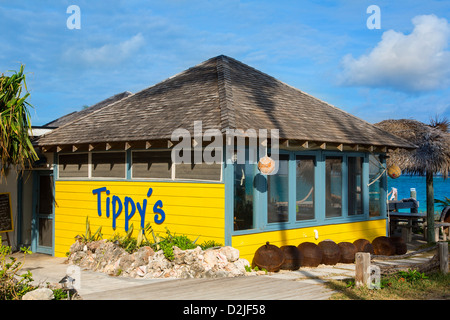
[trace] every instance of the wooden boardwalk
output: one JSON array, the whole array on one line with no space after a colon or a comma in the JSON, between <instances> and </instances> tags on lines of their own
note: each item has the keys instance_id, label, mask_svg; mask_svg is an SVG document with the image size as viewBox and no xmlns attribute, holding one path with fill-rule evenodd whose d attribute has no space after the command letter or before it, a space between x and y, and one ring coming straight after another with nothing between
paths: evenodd
<instances>
[{"instance_id":1,"label":"wooden boardwalk","mask_svg":"<svg viewBox=\"0 0 450 320\"><path fill-rule=\"evenodd\" d=\"M263 276L246 276L244 277L208 279L184 279L164 281L154 283L138 285L112 290L100 291L82 296L83 300L324 300L328 299L335 292L320 284L313 284L301 281L280 279Z\"/></svg>"}]
</instances>

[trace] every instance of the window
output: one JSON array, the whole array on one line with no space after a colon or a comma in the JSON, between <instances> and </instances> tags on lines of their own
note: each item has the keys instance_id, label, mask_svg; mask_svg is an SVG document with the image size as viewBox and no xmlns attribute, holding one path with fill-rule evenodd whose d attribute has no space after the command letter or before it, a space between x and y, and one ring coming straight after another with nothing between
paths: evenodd
<instances>
[{"instance_id":1,"label":"window","mask_svg":"<svg viewBox=\"0 0 450 320\"><path fill-rule=\"evenodd\" d=\"M254 228L254 221L253 217L254 207L254 189L255 171L256 169L254 164L239 164L235 163L234 168L234 230L242 230Z\"/></svg>"},{"instance_id":2,"label":"window","mask_svg":"<svg viewBox=\"0 0 450 320\"><path fill-rule=\"evenodd\" d=\"M60 178L67 178L88 177L89 174L88 169L88 153L84 154L79 154L59 155L59 159L58 172Z\"/></svg>"},{"instance_id":3,"label":"window","mask_svg":"<svg viewBox=\"0 0 450 320\"><path fill-rule=\"evenodd\" d=\"M381 196L382 182L383 176L380 176L384 169L380 162L379 156L370 154L369 159L369 185L370 183L369 190L369 217L376 217L381 215Z\"/></svg>"},{"instance_id":4,"label":"window","mask_svg":"<svg viewBox=\"0 0 450 320\"><path fill-rule=\"evenodd\" d=\"M307 156L297 156L296 159L296 221L305 220L309 220L314 219L315 215L314 214L315 206L314 197L315 175L315 158Z\"/></svg>"},{"instance_id":5,"label":"window","mask_svg":"<svg viewBox=\"0 0 450 320\"><path fill-rule=\"evenodd\" d=\"M221 181L221 173L222 167L220 163L216 163L208 164L203 162L196 164L194 162L194 151L191 151L191 163L183 163L175 165L175 179L187 179L198 180Z\"/></svg>"},{"instance_id":6,"label":"window","mask_svg":"<svg viewBox=\"0 0 450 320\"><path fill-rule=\"evenodd\" d=\"M92 153L92 177L111 178L125 178L126 176L125 169L126 171L126 156L125 152L106 152L102 153Z\"/></svg>"},{"instance_id":7,"label":"window","mask_svg":"<svg viewBox=\"0 0 450 320\"><path fill-rule=\"evenodd\" d=\"M342 157L326 157L326 183L325 187L326 207L326 218L339 217L342 215L342 165L343 161Z\"/></svg>"},{"instance_id":8,"label":"window","mask_svg":"<svg viewBox=\"0 0 450 320\"><path fill-rule=\"evenodd\" d=\"M348 157L348 212L348 216L363 214L363 205L362 192L363 188L362 181L362 171L363 157Z\"/></svg>"},{"instance_id":9,"label":"window","mask_svg":"<svg viewBox=\"0 0 450 320\"><path fill-rule=\"evenodd\" d=\"M279 165L278 170L276 174L267 176L268 217L268 223L280 222L284 222L288 221L289 217L288 203L289 191L288 184L289 172L288 168L289 160L289 155L279 155Z\"/></svg>"},{"instance_id":10,"label":"window","mask_svg":"<svg viewBox=\"0 0 450 320\"><path fill-rule=\"evenodd\" d=\"M150 178L167 179L171 179L172 175L172 168L171 151L142 151L137 152L132 152L132 174L133 178Z\"/></svg>"}]
</instances>

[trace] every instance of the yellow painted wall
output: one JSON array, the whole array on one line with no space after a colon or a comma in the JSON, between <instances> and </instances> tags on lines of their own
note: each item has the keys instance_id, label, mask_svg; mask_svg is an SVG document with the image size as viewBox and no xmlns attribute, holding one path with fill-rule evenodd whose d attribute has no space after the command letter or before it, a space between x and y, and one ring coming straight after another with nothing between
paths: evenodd
<instances>
[{"instance_id":1,"label":"yellow painted wall","mask_svg":"<svg viewBox=\"0 0 450 320\"><path fill-rule=\"evenodd\" d=\"M340 224L293 229L279 231L275 231L244 235L232 236L232 246L240 250L240 257L246 259L251 263L255 252L260 246L264 245L267 241L279 247L286 245L293 245L297 246L303 242L311 242L318 243L323 240L330 239L337 243L346 241L351 242L361 238L371 241L378 236L386 236L386 219L378 220ZM316 241L314 230L318 231L319 237Z\"/></svg>"},{"instance_id":2,"label":"yellow painted wall","mask_svg":"<svg viewBox=\"0 0 450 320\"><path fill-rule=\"evenodd\" d=\"M124 208L116 223L116 230L112 230L112 212L109 218L106 217L106 197L118 196L123 203L126 196L130 197L136 202L142 203L143 199L147 199L147 205L145 223L151 222L155 233L166 236L166 226L172 234L186 235L193 240L200 236L196 243L201 243L207 240L212 240L224 244L224 230L225 222L224 217L225 191L224 184L198 183L180 183L120 181L56 181L55 186L55 256L64 256L74 242L74 237L85 233L86 223L86 216L88 216L93 234L101 225L104 239L110 238L114 233L124 234L125 216ZM154 221L153 206L157 200L162 200L165 214L165 221L158 226ZM97 216L97 195L92 194L92 190L106 186L110 192L109 196L102 192L102 217ZM133 223L135 237L140 224L140 215L136 208L136 212L129 224ZM152 196L147 197L147 192L150 186L153 190Z\"/></svg>"}]
</instances>

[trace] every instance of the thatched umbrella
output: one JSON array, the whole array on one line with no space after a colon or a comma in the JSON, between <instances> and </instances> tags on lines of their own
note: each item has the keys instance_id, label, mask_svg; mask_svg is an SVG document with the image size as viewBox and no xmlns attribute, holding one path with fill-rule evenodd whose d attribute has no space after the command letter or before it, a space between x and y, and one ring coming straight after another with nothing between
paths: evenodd
<instances>
[{"instance_id":1,"label":"thatched umbrella","mask_svg":"<svg viewBox=\"0 0 450 320\"><path fill-rule=\"evenodd\" d=\"M448 176L450 167L450 134L437 126L433 127L415 120L410 120L402 119L400 120L386 120L376 124L376 126L409 141L418 147L414 150L405 150L403 149L389 150L387 162L388 167L395 164L406 173L424 175L426 176L427 192L427 220L428 230L427 234L428 242L434 241L434 201L433 178L433 174L442 174L445 180Z\"/></svg>"}]
</instances>

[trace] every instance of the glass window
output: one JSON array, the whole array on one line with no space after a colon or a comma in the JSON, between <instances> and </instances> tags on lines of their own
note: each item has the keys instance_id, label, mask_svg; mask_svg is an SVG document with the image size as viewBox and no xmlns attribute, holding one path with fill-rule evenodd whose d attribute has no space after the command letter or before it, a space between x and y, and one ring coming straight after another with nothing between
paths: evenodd
<instances>
[{"instance_id":1,"label":"glass window","mask_svg":"<svg viewBox=\"0 0 450 320\"><path fill-rule=\"evenodd\" d=\"M348 215L356 215L363 214L363 208L362 191L363 187L362 182L362 171L363 157L349 157L348 160Z\"/></svg>"},{"instance_id":2,"label":"glass window","mask_svg":"<svg viewBox=\"0 0 450 320\"><path fill-rule=\"evenodd\" d=\"M167 179L171 179L172 173L172 168L171 151L170 150L166 151L142 151L132 153L132 178L152 178Z\"/></svg>"},{"instance_id":3,"label":"glass window","mask_svg":"<svg viewBox=\"0 0 450 320\"><path fill-rule=\"evenodd\" d=\"M279 165L278 172L273 175L267 175L267 181L268 213L268 223L281 222L287 222L289 217L288 210L288 173L289 155L279 155Z\"/></svg>"},{"instance_id":4,"label":"glass window","mask_svg":"<svg viewBox=\"0 0 450 320\"><path fill-rule=\"evenodd\" d=\"M381 215L381 198L382 176L380 176L384 169L380 162L378 155L372 155L372 153L369 157L369 184L370 182L369 191L369 216L374 217Z\"/></svg>"},{"instance_id":5,"label":"glass window","mask_svg":"<svg viewBox=\"0 0 450 320\"><path fill-rule=\"evenodd\" d=\"M122 178L126 178L125 168L126 170L126 156L125 152L106 152L102 153L92 153L92 177Z\"/></svg>"},{"instance_id":6,"label":"glass window","mask_svg":"<svg viewBox=\"0 0 450 320\"><path fill-rule=\"evenodd\" d=\"M342 157L327 157L326 160L326 218L338 217L342 215L342 161L343 163Z\"/></svg>"},{"instance_id":7,"label":"glass window","mask_svg":"<svg viewBox=\"0 0 450 320\"><path fill-rule=\"evenodd\" d=\"M234 230L242 230L254 228L254 220L253 216L254 206L254 185L256 165L254 164L239 164L235 163L234 166Z\"/></svg>"},{"instance_id":8,"label":"glass window","mask_svg":"<svg viewBox=\"0 0 450 320\"><path fill-rule=\"evenodd\" d=\"M88 177L88 154L70 154L66 155L59 155L59 159L58 172L60 178L79 177Z\"/></svg>"},{"instance_id":9,"label":"glass window","mask_svg":"<svg viewBox=\"0 0 450 320\"><path fill-rule=\"evenodd\" d=\"M314 197L315 175L314 177L315 169L315 158L306 156L297 156L296 159L296 220L307 220L314 219L314 208L315 206Z\"/></svg>"},{"instance_id":10,"label":"glass window","mask_svg":"<svg viewBox=\"0 0 450 320\"><path fill-rule=\"evenodd\" d=\"M216 163L208 164L204 162L196 164L194 162L194 151L192 151L191 156L191 163L183 163L175 165L175 179L187 179L198 180L221 181L221 172L222 168L220 163ZM215 155L213 152L213 158Z\"/></svg>"}]
</instances>

